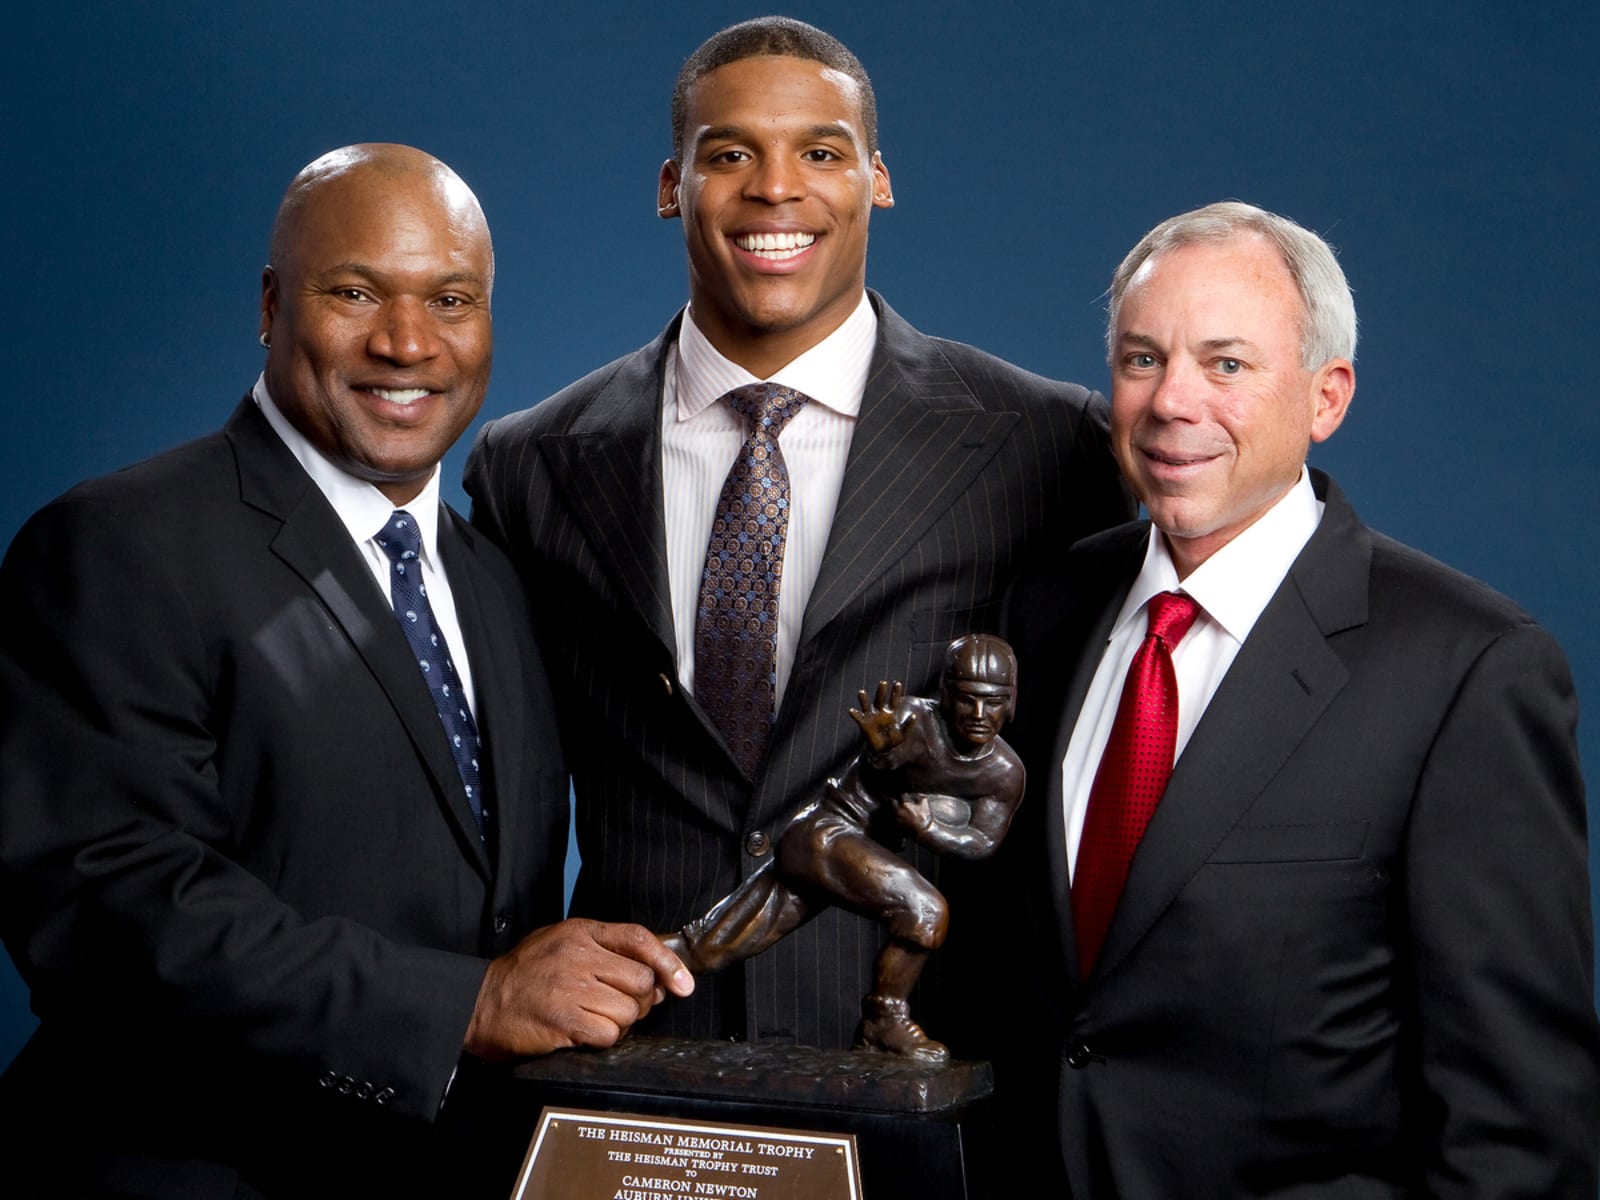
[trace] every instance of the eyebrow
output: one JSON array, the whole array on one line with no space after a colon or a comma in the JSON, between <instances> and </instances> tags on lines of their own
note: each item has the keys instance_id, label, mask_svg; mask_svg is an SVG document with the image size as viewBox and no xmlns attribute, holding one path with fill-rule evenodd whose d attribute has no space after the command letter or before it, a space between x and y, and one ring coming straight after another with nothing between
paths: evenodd
<instances>
[{"instance_id":1,"label":"eyebrow","mask_svg":"<svg viewBox=\"0 0 1600 1200\"><path fill-rule=\"evenodd\" d=\"M321 273L327 275L342 273L351 273L370 279L382 278L383 273L369 264L356 261L345 261L324 267ZM456 271L439 277L434 281L437 286L465 283L482 286L484 282L483 277L472 271Z\"/></svg>"},{"instance_id":2,"label":"eyebrow","mask_svg":"<svg viewBox=\"0 0 1600 1200\"><path fill-rule=\"evenodd\" d=\"M1237 348L1256 350L1255 344L1247 339L1239 336L1228 336L1207 339L1199 344L1199 350L1213 352ZM1160 343L1149 335L1131 331L1120 334L1117 345L1152 349L1160 349Z\"/></svg>"},{"instance_id":3,"label":"eyebrow","mask_svg":"<svg viewBox=\"0 0 1600 1200\"><path fill-rule=\"evenodd\" d=\"M849 142L854 145L858 142L851 127L835 123L824 123L812 126L802 131L802 137L807 140L821 140L837 139ZM754 135L745 127L733 125L723 125L705 128L697 137L697 143L717 141L737 141L754 140Z\"/></svg>"},{"instance_id":4,"label":"eyebrow","mask_svg":"<svg viewBox=\"0 0 1600 1200\"><path fill-rule=\"evenodd\" d=\"M851 128L838 124L821 124L813 126L807 131L810 137L816 139L841 139L854 143L856 140L854 132Z\"/></svg>"}]
</instances>

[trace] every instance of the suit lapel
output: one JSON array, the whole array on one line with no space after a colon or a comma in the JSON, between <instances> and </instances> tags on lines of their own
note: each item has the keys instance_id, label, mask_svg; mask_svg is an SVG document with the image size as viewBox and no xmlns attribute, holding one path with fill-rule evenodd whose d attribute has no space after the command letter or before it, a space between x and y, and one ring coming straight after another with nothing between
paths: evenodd
<instances>
[{"instance_id":1,"label":"suit lapel","mask_svg":"<svg viewBox=\"0 0 1600 1200\"><path fill-rule=\"evenodd\" d=\"M830 622L860 592L900 558L965 491L994 456L1019 418L1017 414L986 412L938 348L937 343L914 330L873 293L879 319L878 342L851 445L828 544L806 610L800 638L802 646Z\"/></svg>"},{"instance_id":2,"label":"suit lapel","mask_svg":"<svg viewBox=\"0 0 1600 1200\"><path fill-rule=\"evenodd\" d=\"M675 643L666 561L660 434L660 401L667 351L676 339L679 322L676 318L655 342L628 358L596 395L569 433L545 435L539 447L557 484L614 587L636 609L645 624L675 658Z\"/></svg>"},{"instance_id":3,"label":"suit lapel","mask_svg":"<svg viewBox=\"0 0 1600 1200\"><path fill-rule=\"evenodd\" d=\"M1134 857L1129 876L1094 973L1112 971L1167 908L1253 804L1318 721L1349 678L1347 668L1327 644L1329 635L1365 622L1371 539L1336 488L1320 473L1312 473L1319 492L1327 492L1324 518L1247 638L1177 762L1163 798Z\"/></svg>"},{"instance_id":4,"label":"suit lapel","mask_svg":"<svg viewBox=\"0 0 1600 1200\"><path fill-rule=\"evenodd\" d=\"M270 544L271 551L298 575L324 604L391 702L447 810L467 854L487 878L489 865L435 708L404 638L345 528L324 497L274 433L255 404L248 397L227 424L226 433L235 446L240 471L242 500L283 522Z\"/></svg>"},{"instance_id":5,"label":"suit lapel","mask_svg":"<svg viewBox=\"0 0 1600 1200\"><path fill-rule=\"evenodd\" d=\"M999 449L1018 416L986 412L932 341L915 331L874 295L880 323L878 340L826 550L805 613L799 644L806 645L854 596L903 555L958 498ZM612 582L668 652L675 655L663 516L659 403L667 353L679 331L676 319L655 342L623 362L567 433L546 435L539 444L553 477ZM655 397L656 403L640 404L641 395Z\"/></svg>"},{"instance_id":6,"label":"suit lapel","mask_svg":"<svg viewBox=\"0 0 1600 1200\"><path fill-rule=\"evenodd\" d=\"M517 621L527 622L528 614L508 611L499 593L486 576L475 554L477 534L448 506L441 504L439 541L473 677L476 721L480 731L481 749L487 756L491 789L487 798L492 805L498 876L508 868L519 833L516 822L522 806L511 801L524 782L518 768L521 761L521 739L527 726L521 708L522 682L515 678L516 658L501 651L490 631L512 629ZM457 789L450 806L459 837L482 853L482 842L464 790ZM452 757L449 768L457 778Z\"/></svg>"},{"instance_id":7,"label":"suit lapel","mask_svg":"<svg viewBox=\"0 0 1600 1200\"><path fill-rule=\"evenodd\" d=\"M1070 875L1067 859L1062 764L1113 625L1142 560L1149 527L1141 525L1112 530L1075 551L1067 561L1070 577L1054 590L1057 595L1086 597L1065 614L1057 612L1055 597L1047 597L1040 618L1054 631L1034 660L1021 668L1032 674L1042 671L1063 683L1043 697L1045 711L1059 713L1047 753L1040 758L1046 777L1039 801L1043 808L1044 845L1056 930L1069 979L1077 980L1077 955L1070 903Z\"/></svg>"}]
</instances>

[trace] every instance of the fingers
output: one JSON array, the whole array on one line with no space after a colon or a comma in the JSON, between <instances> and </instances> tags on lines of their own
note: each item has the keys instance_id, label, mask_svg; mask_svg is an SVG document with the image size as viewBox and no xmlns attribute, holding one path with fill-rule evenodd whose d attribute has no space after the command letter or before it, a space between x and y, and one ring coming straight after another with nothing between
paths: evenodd
<instances>
[{"instance_id":1,"label":"fingers","mask_svg":"<svg viewBox=\"0 0 1600 1200\"><path fill-rule=\"evenodd\" d=\"M691 994L695 988L693 978L678 958L653 934L641 926L583 922L592 927L591 934L597 944L617 956L648 968L652 975L648 986L659 986L674 995L681 997ZM646 985L641 985L638 991L643 991Z\"/></svg>"},{"instance_id":2,"label":"fingers","mask_svg":"<svg viewBox=\"0 0 1600 1200\"><path fill-rule=\"evenodd\" d=\"M489 963L464 1043L467 1051L490 1060L537 1054L573 1045L608 1046L669 993L683 997L693 992L694 981L680 961L649 932L637 925L616 925L584 920L570 920L533 932L506 954Z\"/></svg>"}]
</instances>

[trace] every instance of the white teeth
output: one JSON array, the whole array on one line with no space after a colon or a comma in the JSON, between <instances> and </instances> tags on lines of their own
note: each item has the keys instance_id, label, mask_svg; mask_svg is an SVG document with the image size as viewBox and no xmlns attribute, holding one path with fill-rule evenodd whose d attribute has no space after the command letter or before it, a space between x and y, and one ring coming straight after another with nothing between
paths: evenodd
<instances>
[{"instance_id":1,"label":"white teeth","mask_svg":"<svg viewBox=\"0 0 1600 1200\"><path fill-rule=\"evenodd\" d=\"M422 388L400 389L370 388L371 393L388 402L404 405L410 404L428 395L430 391Z\"/></svg>"},{"instance_id":2,"label":"white teeth","mask_svg":"<svg viewBox=\"0 0 1600 1200\"><path fill-rule=\"evenodd\" d=\"M741 248L762 258L776 260L791 258L812 245L816 235L807 233L754 233L741 235L734 242Z\"/></svg>"}]
</instances>

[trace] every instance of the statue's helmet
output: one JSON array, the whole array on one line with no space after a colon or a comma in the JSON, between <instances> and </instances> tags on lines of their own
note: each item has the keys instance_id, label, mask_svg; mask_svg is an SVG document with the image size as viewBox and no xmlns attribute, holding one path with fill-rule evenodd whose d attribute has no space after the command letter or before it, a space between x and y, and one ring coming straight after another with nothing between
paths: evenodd
<instances>
[{"instance_id":1,"label":"statue's helmet","mask_svg":"<svg viewBox=\"0 0 1600 1200\"><path fill-rule=\"evenodd\" d=\"M1005 713L1007 721L1014 716L1017 667L1014 651L1005 640L990 634L970 634L951 643L946 652L942 678L944 688L959 680L985 684L1005 689L1009 697Z\"/></svg>"}]
</instances>

